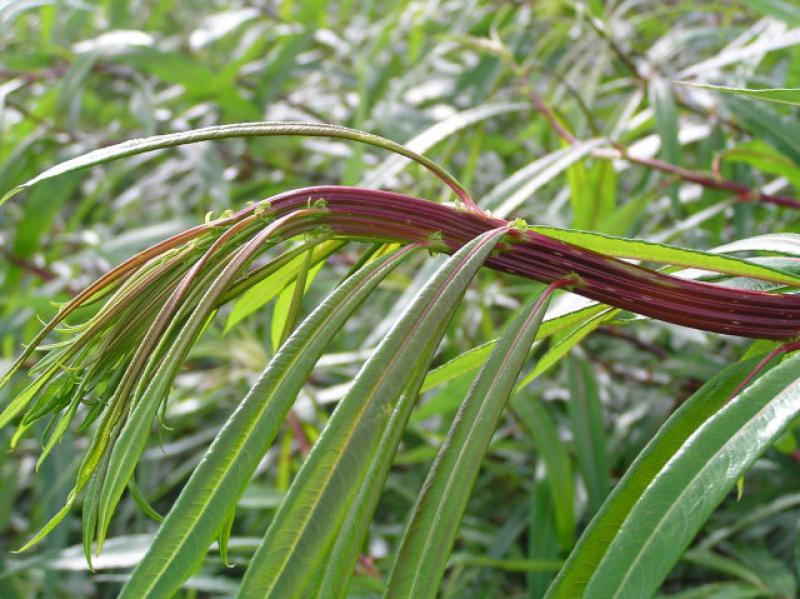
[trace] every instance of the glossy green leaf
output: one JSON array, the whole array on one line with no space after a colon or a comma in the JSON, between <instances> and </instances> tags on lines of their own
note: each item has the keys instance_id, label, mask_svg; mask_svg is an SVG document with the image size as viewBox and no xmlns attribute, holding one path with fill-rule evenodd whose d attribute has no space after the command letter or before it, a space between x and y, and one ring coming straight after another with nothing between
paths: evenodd
<instances>
[{"instance_id":1,"label":"glossy green leaf","mask_svg":"<svg viewBox=\"0 0 800 599\"><path fill-rule=\"evenodd\" d=\"M315 364L333 337L353 312L396 265L410 253L408 248L371 262L346 280L301 324L274 358L220 432L169 512L152 545L123 589L121 597L164 597L173 594L202 561L210 544L224 523L230 505L240 498L255 469L272 443L288 411Z\"/></svg>"},{"instance_id":2,"label":"glossy green leaf","mask_svg":"<svg viewBox=\"0 0 800 599\"><path fill-rule=\"evenodd\" d=\"M447 321L472 278L505 231L493 230L478 237L464 246L449 259L418 294L363 367L344 399L340 402L317 443L300 470L245 574L239 593L240 597L261 596L286 598L303 596L313 581L308 575L320 567L339 534L345 516L370 470L372 458L395 409L400 395L410 382L419 366L427 363L435 346L432 342L443 321Z\"/></svg>"},{"instance_id":3,"label":"glossy green leaf","mask_svg":"<svg viewBox=\"0 0 800 599\"><path fill-rule=\"evenodd\" d=\"M777 233L757 236L734 241L717 247L712 250L714 253L749 251L760 251L784 254L790 256L800 256L800 234L790 233Z\"/></svg>"},{"instance_id":4,"label":"glossy green leaf","mask_svg":"<svg viewBox=\"0 0 800 599\"><path fill-rule=\"evenodd\" d=\"M800 356L795 356L769 372L732 400L728 400L738 382L754 367L755 359L739 363L726 369L706 384L672 416L633 464L587 529L548 593L548 598L581 596L638 597L654 593L706 519L754 461L785 429L800 409L796 371Z\"/></svg>"},{"instance_id":5,"label":"glossy green leaf","mask_svg":"<svg viewBox=\"0 0 800 599\"><path fill-rule=\"evenodd\" d=\"M274 351L278 350L294 329L300 314L303 297L323 265L323 261L319 261L312 267L314 253L313 249L306 252L303 262L294 282L282 292L274 308L271 326L271 339ZM289 301L285 304L281 305L284 298Z\"/></svg>"},{"instance_id":6,"label":"glossy green leaf","mask_svg":"<svg viewBox=\"0 0 800 599\"><path fill-rule=\"evenodd\" d=\"M668 245L641 240L630 239L591 232L543 226L532 226L531 230L568 243L620 258L628 258L694 268L734 275L745 276L800 287L800 277L776 269L763 266L732 256L720 256L717 252L738 250L725 250L705 251L673 247Z\"/></svg>"},{"instance_id":7,"label":"glossy green leaf","mask_svg":"<svg viewBox=\"0 0 800 599\"><path fill-rule=\"evenodd\" d=\"M548 305L550 289L529 303L517 315L497 342L461 406L429 472L404 534L387 584L386 597L435 597L441 579L483 457L486 452L519 373L522 368Z\"/></svg>"}]
</instances>

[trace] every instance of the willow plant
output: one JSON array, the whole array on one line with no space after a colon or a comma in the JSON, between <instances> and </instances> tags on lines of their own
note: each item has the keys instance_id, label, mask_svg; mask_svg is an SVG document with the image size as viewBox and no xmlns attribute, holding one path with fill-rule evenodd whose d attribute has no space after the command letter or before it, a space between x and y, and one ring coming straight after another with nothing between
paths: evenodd
<instances>
[{"instance_id":1,"label":"willow plant","mask_svg":"<svg viewBox=\"0 0 800 599\"><path fill-rule=\"evenodd\" d=\"M483 458L508 401L591 332L625 311L706 331L780 342L717 375L682 405L650 442L601 506L548 591L548 597L642 597L655 591L708 516L760 454L774 442L800 412L796 356L768 369L777 354L794 351L800 330L800 278L781 259L746 260L729 252L760 247L756 238L717 252L704 252L591 233L503 220L490 215L445 169L396 143L357 130L300 123L252 123L203 129L133 141L95 151L57 166L10 192L3 201L45 179L131 155L187 143L238 136L287 135L328 136L375 145L414 160L443 181L457 196L449 205L387 191L359 187L319 186L289 191L208 220L140 252L114 268L65 304L20 355L0 383L4 386L37 350L47 350L30 370L33 381L0 412L0 427L17 422L13 445L37 423L48 417L39 465L70 430L91 435L65 506L20 550L36 545L76 506L82 506L85 559L101 552L116 508L126 488L145 513L159 517L136 486L134 472L186 356L222 307L236 301L230 320L259 308L286 287L294 290L280 322L280 349L214 439L159 528L151 547L124 586L121 597L170 597L198 569L215 539L224 560L236 506L317 363L337 333L399 264L420 253L449 255L395 321L345 393L290 486L240 582L240 597L345 597L398 446L419 395L456 373L477 372L423 485L384 586L385 597L433 597L443 574ZM464 293L481 267L545 283L544 289L519 310L499 337L431 371L432 360ZM301 301L311 274L351 241L369 244L360 261L311 313L302 318ZM550 297L569 291L592 301L566 314L547 316ZM550 337L554 341L527 375L519 376L532 359L531 346ZM69 333L61 342L45 344L59 326ZM528 405L526 415L536 427L537 411ZM659 270L632 261L664 264Z\"/></svg>"}]
</instances>

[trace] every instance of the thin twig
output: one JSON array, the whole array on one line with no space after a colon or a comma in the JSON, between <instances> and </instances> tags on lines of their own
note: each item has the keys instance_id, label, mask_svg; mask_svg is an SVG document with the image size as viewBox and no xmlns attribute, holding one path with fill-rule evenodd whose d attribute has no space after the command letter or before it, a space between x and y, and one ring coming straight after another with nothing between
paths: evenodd
<instances>
[{"instance_id":1,"label":"thin twig","mask_svg":"<svg viewBox=\"0 0 800 599\"><path fill-rule=\"evenodd\" d=\"M793 341L781 345L775 348L766 355L748 374L739 384L727 399L731 399L743 391L746 386L774 359L778 356L795 351L800 349L800 341Z\"/></svg>"},{"instance_id":2,"label":"thin twig","mask_svg":"<svg viewBox=\"0 0 800 599\"><path fill-rule=\"evenodd\" d=\"M754 201L773 204L791 208L800 209L800 200L787 195L762 193L759 189L745 185L684 168L659 159L642 157L631 155L623 145L615 144L613 148L598 149L591 153L593 157L603 159L620 159L675 176L685 181L698 184L707 188L727 191L736 194L736 199L740 201ZM554 131L565 141L570 145L581 143L560 121L543 99L536 91L530 90L530 99L534 105L546 119Z\"/></svg>"}]
</instances>

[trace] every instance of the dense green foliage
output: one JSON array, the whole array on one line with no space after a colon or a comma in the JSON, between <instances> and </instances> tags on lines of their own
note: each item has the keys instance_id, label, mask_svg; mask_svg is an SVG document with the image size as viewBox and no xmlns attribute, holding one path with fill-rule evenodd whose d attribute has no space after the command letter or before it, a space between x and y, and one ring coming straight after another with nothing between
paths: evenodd
<instances>
[{"instance_id":1,"label":"dense green foliage","mask_svg":"<svg viewBox=\"0 0 800 599\"><path fill-rule=\"evenodd\" d=\"M798 335L800 327L800 52L800 9L787 0L496 3L480 1L216 3L108 0L104 2L0 2L0 377L0 459L0 597L308 597L795 597L800 583L800 459L795 428L800 409Z\"/></svg>"}]
</instances>

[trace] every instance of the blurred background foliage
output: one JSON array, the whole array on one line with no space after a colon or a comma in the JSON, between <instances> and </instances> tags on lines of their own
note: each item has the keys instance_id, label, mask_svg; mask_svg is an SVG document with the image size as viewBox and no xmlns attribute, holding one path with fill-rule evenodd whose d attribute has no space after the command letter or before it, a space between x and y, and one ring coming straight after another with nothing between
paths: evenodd
<instances>
[{"instance_id":1,"label":"blurred background foliage","mask_svg":"<svg viewBox=\"0 0 800 599\"><path fill-rule=\"evenodd\" d=\"M0 193L68 157L131 138L252 119L321 121L361 128L407 144L448 167L482 204L503 217L520 216L532 223L569 226L705 249L762 233L797 230L800 212L691 183L684 177L593 153L592 139L610 140L636 158L656 158L710 177L793 197L800 182L800 126L794 106L761 103L677 84L683 80L741 87L800 87L800 8L790 0L659 2L648 0L497 2L474 0L297 1L5 0L0 6ZM527 388L543 427L530 428L530 414L511 409L498 431L467 509L442 597L539 597L609 487L588 478L593 468L614 482L670 413L701 383L746 352L750 342L645 320L628 327L631 315L588 336L566 361ZM136 157L47 181L4 206L0 215L0 371L63 301L133 252L220 212L288 189L321 183L379 185L435 200L449 198L432 176L375 148L321 139L263 138L202 143ZM0 451L0 597L112 597L158 526L126 495L95 573L89 572L79 548L80 517L77 512L37 549L17 556L10 553L62 505L84 439L61 443L36 475L37 440L25 439L14 453ZM662 593L683 597L795 597L800 569L800 476L793 432L765 456L745 478L742 498L730 497L717 511L665 585ZM432 266L418 258L399 270L336 341L336 351L324 356L296 407L302 432L287 426L239 505L230 545L233 567L225 567L215 548L182 592L188 597L229 596L304 455L298 435L313 443L345 385ZM273 353L272 309L262 309L226 332L224 317L211 324L180 376L165 418L136 475L138 488L164 514L209 442ZM354 598L379 592L392 552L425 475L472 377L457 377L422 397L390 476L352 591ZM486 271L460 308L436 362L440 363L493 338L536 284ZM359 258L354 245L335 256L332 268L320 271L305 302L308 310ZM588 454L580 447L583 420L569 409L568 399L602 403L602 418L590 418L602 451ZM579 141L567 146L543 115L537 97ZM0 394L3 404L26 383L23 374ZM0 442L7 447L12 432L3 429Z\"/></svg>"}]
</instances>

